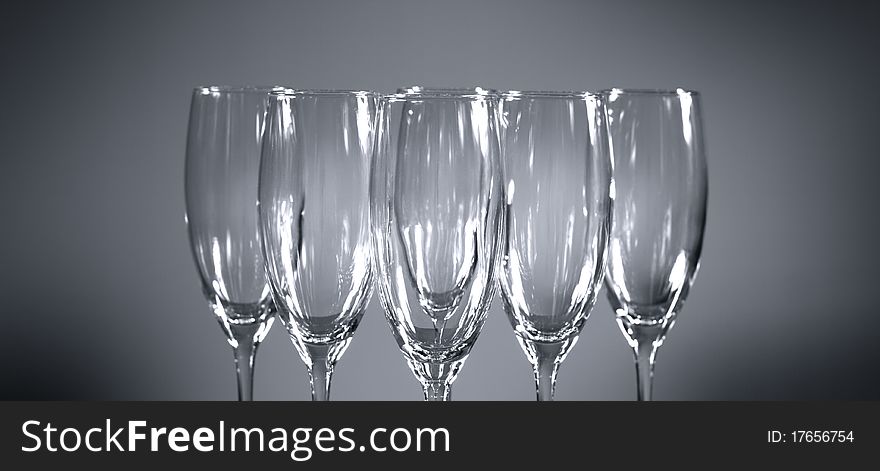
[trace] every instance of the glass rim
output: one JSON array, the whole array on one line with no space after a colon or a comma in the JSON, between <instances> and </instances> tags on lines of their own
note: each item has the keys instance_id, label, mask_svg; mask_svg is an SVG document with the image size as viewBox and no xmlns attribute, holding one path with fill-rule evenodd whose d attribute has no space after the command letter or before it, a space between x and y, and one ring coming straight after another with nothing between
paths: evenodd
<instances>
[{"instance_id":1,"label":"glass rim","mask_svg":"<svg viewBox=\"0 0 880 471\"><path fill-rule=\"evenodd\" d=\"M415 99L465 99L469 100L478 99L499 98L499 93L497 90L484 88L478 86L470 88L448 88L414 86L398 88L396 92L384 95L385 98L394 101L403 101Z\"/></svg>"},{"instance_id":2,"label":"glass rim","mask_svg":"<svg viewBox=\"0 0 880 471\"><path fill-rule=\"evenodd\" d=\"M272 90L269 94L276 97L283 96L293 97L300 96L360 96L379 97L381 93L371 90L347 89L305 89L283 88L276 90Z\"/></svg>"},{"instance_id":3,"label":"glass rim","mask_svg":"<svg viewBox=\"0 0 880 471\"><path fill-rule=\"evenodd\" d=\"M432 87L417 85L406 87L399 87L395 93L400 94L423 95L496 95L501 94L498 90L478 86L470 87Z\"/></svg>"},{"instance_id":4,"label":"glass rim","mask_svg":"<svg viewBox=\"0 0 880 471\"><path fill-rule=\"evenodd\" d=\"M267 93L266 94L286 88L281 86L266 86L258 85L254 86L250 85L207 85L203 86L197 86L192 90L196 94L200 94L205 95L217 93L228 94Z\"/></svg>"},{"instance_id":5,"label":"glass rim","mask_svg":"<svg viewBox=\"0 0 880 471\"><path fill-rule=\"evenodd\" d=\"M509 90L502 93L502 97L507 100L525 98L569 99L574 98L580 99L585 98L601 98L601 93L586 91L556 91L534 90Z\"/></svg>"},{"instance_id":6,"label":"glass rim","mask_svg":"<svg viewBox=\"0 0 880 471\"><path fill-rule=\"evenodd\" d=\"M601 90L597 93L604 95L626 95L661 96L678 96L682 95L699 96L700 92L695 90L682 88L668 89L650 89L628 88L617 88L615 87Z\"/></svg>"}]
</instances>

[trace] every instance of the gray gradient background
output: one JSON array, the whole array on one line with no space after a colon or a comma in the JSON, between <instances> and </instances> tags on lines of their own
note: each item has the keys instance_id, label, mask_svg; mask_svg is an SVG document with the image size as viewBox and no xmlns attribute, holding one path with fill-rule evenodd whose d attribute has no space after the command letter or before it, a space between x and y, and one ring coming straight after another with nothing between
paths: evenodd
<instances>
[{"instance_id":1,"label":"gray gradient background","mask_svg":"<svg viewBox=\"0 0 880 471\"><path fill-rule=\"evenodd\" d=\"M223 400L235 398L232 353L201 295L184 228L183 164L190 89L203 84L284 84L304 88L371 88L386 92L405 84L533 89L595 89L607 87L687 87L702 91L709 153L710 192L707 236L701 273L675 329L659 353L655 390L656 399L880 399L880 346L874 297L880 287L876 244L878 187L878 11L856 3L757 2L429 2L57 2L4 4L0 19L0 157L0 209L0 314L2 322L0 397L30 399L154 399ZM420 388L405 365L374 297L351 347L337 368L332 391L334 400L420 400ZM557 399L611 400L635 398L633 362L603 294L577 346L561 369ZM534 399L532 374L496 299L484 330L454 387L454 399ZM258 354L255 395L259 399L308 399L307 372L277 324Z\"/></svg>"}]
</instances>

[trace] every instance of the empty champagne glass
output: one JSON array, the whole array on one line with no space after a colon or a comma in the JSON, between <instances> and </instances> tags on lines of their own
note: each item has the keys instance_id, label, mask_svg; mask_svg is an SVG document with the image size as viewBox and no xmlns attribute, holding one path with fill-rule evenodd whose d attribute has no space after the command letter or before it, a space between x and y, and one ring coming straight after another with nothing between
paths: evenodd
<instances>
[{"instance_id":1,"label":"empty champagne glass","mask_svg":"<svg viewBox=\"0 0 880 471\"><path fill-rule=\"evenodd\" d=\"M328 400L333 369L347 347L362 317L371 293L372 280L368 192L378 95L369 91L289 90L271 93L263 144L259 186L259 218L268 274L280 317L310 374L313 400Z\"/></svg>"},{"instance_id":2,"label":"empty champagne glass","mask_svg":"<svg viewBox=\"0 0 880 471\"><path fill-rule=\"evenodd\" d=\"M371 190L371 200L375 266L380 297L395 338L416 378L422 383L426 400L449 400L451 387L480 332L494 293L498 254L503 229L502 196L496 107L498 97L482 89L411 89L407 92L386 96L380 109Z\"/></svg>"},{"instance_id":3,"label":"empty champagne glass","mask_svg":"<svg viewBox=\"0 0 880 471\"><path fill-rule=\"evenodd\" d=\"M506 198L506 230L500 281L505 308L518 340L534 369L538 401L553 400L558 368L576 342L596 299L605 266L605 251L611 224L611 162L608 148L604 105L599 96L583 92L528 92L512 91L504 94L501 103L502 161Z\"/></svg>"},{"instance_id":4,"label":"empty champagne glass","mask_svg":"<svg viewBox=\"0 0 880 471\"><path fill-rule=\"evenodd\" d=\"M239 400L252 400L254 358L258 346L268 332L274 320L274 308L264 269L264 263L260 247L256 205L261 136L268 94L273 89L257 87L212 87L197 87L192 95L187 142L185 175L186 217L192 252L201 278L203 290L235 353Z\"/></svg>"},{"instance_id":5,"label":"empty champagne glass","mask_svg":"<svg viewBox=\"0 0 880 471\"><path fill-rule=\"evenodd\" d=\"M707 190L707 170L703 139L700 99L697 92L682 90L630 90L612 89L602 93L607 99L610 144L614 160L615 213L610 241L606 279L609 299L622 332L635 353L639 400L651 400L653 370L656 353L681 309L698 270L706 216Z\"/></svg>"}]
</instances>

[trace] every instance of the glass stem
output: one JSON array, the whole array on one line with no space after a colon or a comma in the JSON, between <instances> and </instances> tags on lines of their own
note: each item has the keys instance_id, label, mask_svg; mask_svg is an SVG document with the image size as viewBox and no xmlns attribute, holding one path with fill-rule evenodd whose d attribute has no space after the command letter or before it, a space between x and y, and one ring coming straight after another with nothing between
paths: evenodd
<instances>
[{"instance_id":1,"label":"glass stem","mask_svg":"<svg viewBox=\"0 0 880 471\"><path fill-rule=\"evenodd\" d=\"M553 360L544 360L535 366L537 397L537 401L553 401L555 391L556 379L558 369L558 365Z\"/></svg>"},{"instance_id":2,"label":"glass stem","mask_svg":"<svg viewBox=\"0 0 880 471\"><path fill-rule=\"evenodd\" d=\"M451 387L464 363L466 356L462 357L449 363L440 363L422 362L410 359L408 361L410 368L423 387L424 397L426 401L451 401Z\"/></svg>"},{"instance_id":3,"label":"glass stem","mask_svg":"<svg viewBox=\"0 0 880 471\"><path fill-rule=\"evenodd\" d=\"M423 382L424 393L426 401L449 401L451 396L451 385L445 381L429 381L431 380Z\"/></svg>"},{"instance_id":4,"label":"glass stem","mask_svg":"<svg viewBox=\"0 0 880 471\"><path fill-rule=\"evenodd\" d=\"M434 343L438 346L442 345L442 340L443 332L445 328L448 319L444 313L444 317L439 319L435 317L432 322L434 327L435 335Z\"/></svg>"},{"instance_id":5,"label":"glass stem","mask_svg":"<svg viewBox=\"0 0 880 471\"><path fill-rule=\"evenodd\" d=\"M332 345L326 345L306 344L305 348L310 359L308 367L312 392L312 401L328 401L330 395L331 379L335 363L331 358L331 351Z\"/></svg>"},{"instance_id":6,"label":"glass stem","mask_svg":"<svg viewBox=\"0 0 880 471\"><path fill-rule=\"evenodd\" d=\"M236 335L235 339L237 344L233 349L235 357L235 361L238 389L238 395L239 401L253 401L253 387L254 361L258 344L254 340L252 335Z\"/></svg>"},{"instance_id":7,"label":"glass stem","mask_svg":"<svg viewBox=\"0 0 880 471\"><path fill-rule=\"evenodd\" d=\"M534 353L533 365L536 382L537 401L553 401L554 398L558 368L567 346L567 342L546 343L534 342L532 346Z\"/></svg>"},{"instance_id":8,"label":"glass stem","mask_svg":"<svg viewBox=\"0 0 880 471\"><path fill-rule=\"evenodd\" d=\"M656 348L652 338L636 339L634 351L637 379L637 397L638 401L651 401L654 363Z\"/></svg>"},{"instance_id":9,"label":"glass stem","mask_svg":"<svg viewBox=\"0 0 880 471\"><path fill-rule=\"evenodd\" d=\"M674 317L670 319L665 318L658 322L648 323L635 322L631 316L619 314L617 320L622 332L633 350L634 354L637 377L637 401L652 401L653 373L657 350L663 342L667 333L674 323Z\"/></svg>"}]
</instances>

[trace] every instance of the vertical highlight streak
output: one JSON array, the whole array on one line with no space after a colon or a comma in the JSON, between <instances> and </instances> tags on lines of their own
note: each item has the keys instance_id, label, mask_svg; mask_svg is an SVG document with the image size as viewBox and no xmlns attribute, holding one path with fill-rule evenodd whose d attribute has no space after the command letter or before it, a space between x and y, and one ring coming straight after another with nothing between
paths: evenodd
<instances>
[{"instance_id":1,"label":"vertical highlight streak","mask_svg":"<svg viewBox=\"0 0 880 471\"><path fill-rule=\"evenodd\" d=\"M680 88L677 91L681 108L682 132L687 146L692 146L693 138L693 131L691 121L692 97L688 92Z\"/></svg>"}]
</instances>

